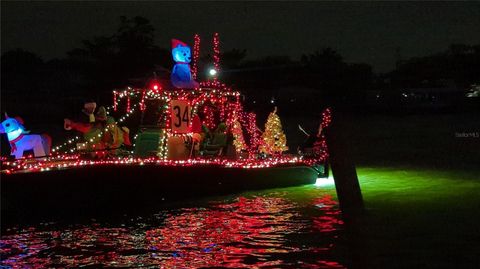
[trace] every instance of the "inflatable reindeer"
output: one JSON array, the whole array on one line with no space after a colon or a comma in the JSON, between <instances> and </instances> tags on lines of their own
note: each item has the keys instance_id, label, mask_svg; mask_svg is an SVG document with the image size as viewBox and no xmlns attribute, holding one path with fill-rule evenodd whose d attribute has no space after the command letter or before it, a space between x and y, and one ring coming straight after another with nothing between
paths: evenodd
<instances>
[{"instance_id":1,"label":"inflatable reindeer","mask_svg":"<svg viewBox=\"0 0 480 269\"><path fill-rule=\"evenodd\" d=\"M1 124L0 133L6 133L11 149L11 155L14 155L16 159L22 158L25 151L32 150L35 157L42 157L46 156L50 154L51 144L51 138L46 134L38 135L40 134L29 134L29 131L26 131L23 125L23 120L19 117L10 118L5 112L6 119Z\"/></svg>"}]
</instances>

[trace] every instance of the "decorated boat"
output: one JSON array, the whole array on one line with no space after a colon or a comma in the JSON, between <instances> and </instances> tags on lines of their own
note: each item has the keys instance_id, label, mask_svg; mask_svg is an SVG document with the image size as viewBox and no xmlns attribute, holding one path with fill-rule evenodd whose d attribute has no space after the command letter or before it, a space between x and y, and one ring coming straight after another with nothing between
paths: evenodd
<instances>
[{"instance_id":1,"label":"decorated boat","mask_svg":"<svg viewBox=\"0 0 480 269\"><path fill-rule=\"evenodd\" d=\"M112 106L96 108L96 103L86 103L84 108L85 120L65 119L64 126L66 130L80 133L50 150L44 136L33 137L23 144L25 128L22 123L17 122L17 127L12 127L13 118L9 118L8 127L1 125L11 140L13 160L2 156L2 186L1 190L2 212L10 214L31 214L35 212L71 210L84 208L103 210L137 208L167 201L201 195L216 195L255 189L283 187L308 184L314 184L318 176L328 176L326 165L328 154L325 141L319 132L314 154L295 155L287 154L286 140L276 108L269 116L263 132L258 126L255 113L245 111L239 92L222 83L214 76L205 81L197 82L197 63L199 55L199 39L196 35L192 66L190 70L190 48L182 41L172 40L172 55L176 63L169 81L154 77L146 82L145 87L129 87L114 90ZM212 75L219 73L218 35L214 35L214 65ZM326 128L330 120L329 110L325 110L320 128ZM24 150L28 152L29 148L34 148L34 158L24 157ZM33 141L39 145L31 145Z\"/></svg>"}]
</instances>

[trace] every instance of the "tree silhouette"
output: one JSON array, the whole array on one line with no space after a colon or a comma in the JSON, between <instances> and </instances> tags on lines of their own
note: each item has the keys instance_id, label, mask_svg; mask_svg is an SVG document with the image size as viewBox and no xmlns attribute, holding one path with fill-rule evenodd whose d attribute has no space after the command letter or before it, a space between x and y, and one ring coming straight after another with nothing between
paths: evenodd
<instances>
[{"instance_id":1,"label":"tree silhouette","mask_svg":"<svg viewBox=\"0 0 480 269\"><path fill-rule=\"evenodd\" d=\"M241 50L242 49L235 49L234 47L234 49L221 53L220 57L222 66L222 68L227 69L239 68L241 65L243 60L246 58L247 52L245 49Z\"/></svg>"},{"instance_id":2,"label":"tree silhouette","mask_svg":"<svg viewBox=\"0 0 480 269\"><path fill-rule=\"evenodd\" d=\"M14 73L12 72L21 73L28 73L33 72L44 64L43 60L37 55L29 51L24 50L19 48L11 50L4 53L1 58L1 67L2 73Z\"/></svg>"},{"instance_id":3,"label":"tree silhouette","mask_svg":"<svg viewBox=\"0 0 480 269\"><path fill-rule=\"evenodd\" d=\"M302 55L301 62L306 65L310 68L314 70L321 70L330 69L336 67L338 68L344 66L343 57L330 47L322 49L321 51L316 50L313 54L307 55Z\"/></svg>"},{"instance_id":4,"label":"tree silhouette","mask_svg":"<svg viewBox=\"0 0 480 269\"><path fill-rule=\"evenodd\" d=\"M156 65L160 65L170 67L171 63L169 51L158 47L154 43L154 28L147 19L139 16L130 19L122 15L116 34L109 36L94 37L93 40L83 40L82 47L71 50L68 54L69 58L82 72L88 84L93 91L110 91L115 87L122 87L129 84L129 81L134 78L144 77L153 71Z\"/></svg>"},{"instance_id":5,"label":"tree silhouette","mask_svg":"<svg viewBox=\"0 0 480 269\"><path fill-rule=\"evenodd\" d=\"M390 78L394 87L405 87L403 86L418 87L424 85L427 80L430 83L443 80L450 80L455 82L457 86L466 87L479 81L480 75L480 45L476 45L472 46L463 44L452 44L445 51L431 55L422 57L415 57L405 61L399 65L397 69L387 74L386 77Z\"/></svg>"},{"instance_id":6,"label":"tree silhouette","mask_svg":"<svg viewBox=\"0 0 480 269\"><path fill-rule=\"evenodd\" d=\"M31 52L21 49L15 49L6 52L1 56L2 92L2 96L6 93L19 95L25 93L32 93L39 87L42 77L42 69L46 63L37 55Z\"/></svg>"}]
</instances>

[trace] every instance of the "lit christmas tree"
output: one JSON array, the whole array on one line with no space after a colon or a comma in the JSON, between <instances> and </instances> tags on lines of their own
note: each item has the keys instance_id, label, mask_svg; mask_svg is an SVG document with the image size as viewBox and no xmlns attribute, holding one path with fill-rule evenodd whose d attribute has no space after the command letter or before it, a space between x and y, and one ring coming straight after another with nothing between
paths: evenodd
<instances>
[{"instance_id":1,"label":"lit christmas tree","mask_svg":"<svg viewBox=\"0 0 480 269\"><path fill-rule=\"evenodd\" d=\"M260 147L260 152L268 154L282 153L284 151L288 150L288 147L286 145L286 137L282 129L281 121L279 117L276 113L278 109L275 107L274 111L270 113L270 114L265 125L265 131L262 136L262 143Z\"/></svg>"},{"instance_id":2,"label":"lit christmas tree","mask_svg":"<svg viewBox=\"0 0 480 269\"><path fill-rule=\"evenodd\" d=\"M243 135L242 127L239 121L237 120L233 121L232 132L234 139L233 143L235 147L236 152L241 152L242 150L246 150L247 148Z\"/></svg>"}]
</instances>

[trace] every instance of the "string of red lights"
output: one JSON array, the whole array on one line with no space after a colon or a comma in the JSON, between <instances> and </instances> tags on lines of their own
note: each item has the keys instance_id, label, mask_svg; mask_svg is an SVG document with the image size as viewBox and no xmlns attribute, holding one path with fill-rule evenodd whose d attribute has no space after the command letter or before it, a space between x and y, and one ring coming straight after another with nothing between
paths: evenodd
<instances>
[{"instance_id":1,"label":"string of red lights","mask_svg":"<svg viewBox=\"0 0 480 269\"><path fill-rule=\"evenodd\" d=\"M219 46L220 44L219 37L219 33L215 33L213 37L213 56L214 68L216 72L219 72L220 70L220 50ZM215 75L214 80L215 81L217 81L217 77Z\"/></svg>"},{"instance_id":2,"label":"string of red lights","mask_svg":"<svg viewBox=\"0 0 480 269\"><path fill-rule=\"evenodd\" d=\"M198 69L198 62L200 51L200 44L201 40L199 35L195 33L194 40L193 58L192 69L192 76L195 81L197 79Z\"/></svg>"},{"instance_id":3,"label":"string of red lights","mask_svg":"<svg viewBox=\"0 0 480 269\"><path fill-rule=\"evenodd\" d=\"M230 160L221 158L211 159L199 159L171 160L163 159L155 157L145 158L123 157L103 159L99 160L87 160L81 159L79 154L66 154L42 159L31 159L25 158L12 161L2 160L2 173L9 174L19 172L40 172L65 169L79 167L97 166L98 165L105 166L146 165L169 166L196 166L213 165L225 168L243 168L247 169L266 168L284 165L312 165L315 160L292 156L279 156L261 160L249 159Z\"/></svg>"}]
</instances>

